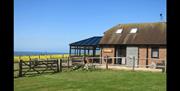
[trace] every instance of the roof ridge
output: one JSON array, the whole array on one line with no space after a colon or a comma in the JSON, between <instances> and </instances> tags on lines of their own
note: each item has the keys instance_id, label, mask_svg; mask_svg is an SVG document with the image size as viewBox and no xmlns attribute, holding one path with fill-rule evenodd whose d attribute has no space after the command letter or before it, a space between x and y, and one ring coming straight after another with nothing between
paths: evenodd
<instances>
[{"instance_id":1,"label":"roof ridge","mask_svg":"<svg viewBox=\"0 0 180 91\"><path fill-rule=\"evenodd\" d=\"M147 23L133 23L123 24L119 24L111 28L105 32L103 37L100 42L100 44L158 44L156 43L161 44L166 44L166 21L164 25L164 22L147 22L149 23L145 22ZM130 33L130 32L132 28L139 28L137 33L133 34ZM123 28L123 29L122 33L116 33L117 29L120 29L118 28ZM130 37L129 39L131 40L126 40L129 36Z\"/></svg>"},{"instance_id":2,"label":"roof ridge","mask_svg":"<svg viewBox=\"0 0 180 91\"><path fill-rule=\"evenodd\" d=\"M142 22L130 23L125 23L117 24L116 26L124 25L137 24L149 24L162 23L167 23L165 21L161 22L161 21L157 22Z\"/></svg>"},{"instance_id":3,"label":"roof ridge","mask_svg":"<svg viewBox=\"0 0 180 91\"><path fill-rule=\"evenodd\" d=\"M102 38L102 36L95 36L91 37L78 41L68 44L71 45L80 45L78 46L83 45L95 45L94 42L94 41L97 42L94 40L98 40ZM93 42L92 43L92 41L93 41Z\"/></svg>"}]
</instances>

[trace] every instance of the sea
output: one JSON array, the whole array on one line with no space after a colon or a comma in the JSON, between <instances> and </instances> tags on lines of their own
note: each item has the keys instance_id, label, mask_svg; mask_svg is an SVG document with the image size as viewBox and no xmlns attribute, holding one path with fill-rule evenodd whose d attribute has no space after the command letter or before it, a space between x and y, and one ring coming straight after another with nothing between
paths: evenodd
<instances>
[{"instance_id":1,"label":"sea","mask_svg":"<svg viewBox=\"0 0 180 91\"><path fill-rule=\"evenodd\" d=\"M14 56L26 56L39 55L46 55L59 54L67 54L69 53L56 52L40 52L26 51L14 51Z\"/></svg>"}]
</instances>

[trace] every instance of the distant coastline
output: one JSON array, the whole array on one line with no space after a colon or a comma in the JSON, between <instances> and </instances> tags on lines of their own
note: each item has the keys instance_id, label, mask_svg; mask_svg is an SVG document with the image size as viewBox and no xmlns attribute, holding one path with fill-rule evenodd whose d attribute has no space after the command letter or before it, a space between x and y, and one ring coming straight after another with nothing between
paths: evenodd
<instances>
[{"instance_id":1,"label":"distant coastline","mask_svg":"<svg viewBox=\"0 0 180 91\"><path fill-rule=\"evenodd\" d=\"M57 54L67 54L69 53L56 52L41 52L27 51L14 51L14 56L25 56L38 55L44 55Z\"/></svg>"}]
</instances>

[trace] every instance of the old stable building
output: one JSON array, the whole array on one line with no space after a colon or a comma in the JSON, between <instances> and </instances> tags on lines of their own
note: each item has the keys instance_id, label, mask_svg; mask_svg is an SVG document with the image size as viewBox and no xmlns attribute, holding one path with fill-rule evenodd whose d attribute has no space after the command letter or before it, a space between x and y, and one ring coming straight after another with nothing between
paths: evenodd
<instances>
[{"instance_id":1,"label":"old stable building","mask_svg":"<svg viewBox=\"0 0 180 91\"><path fill-rule=\"evenodd\" d=\"M103 37L98 39L100 39L100 40L98 44L96 43L100 49L100 57L106 57L104 56L113 57L134 57L138 59L135 63L137 65L148 65L151 63L151 59L166 59L166 22L157 22L153 23L142 23L124 24L120 24L113 27L105 32ZM129 60L129 62L124 59L119 60L115 59L113 59L108 63L113 64L133 64ZM103 60L101 60L102 65L104 63L106 62ZM163 60L159 61L160 62Z\"/></svg>"}]
</instances>

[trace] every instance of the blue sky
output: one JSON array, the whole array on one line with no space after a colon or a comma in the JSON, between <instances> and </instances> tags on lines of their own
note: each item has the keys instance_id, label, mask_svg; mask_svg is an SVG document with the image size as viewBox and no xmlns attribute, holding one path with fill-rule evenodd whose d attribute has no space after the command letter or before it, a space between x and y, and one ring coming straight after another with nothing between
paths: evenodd
<instances>
[{"instance_id":1,"label":"blue sky","mask_svg":"<svg viewBox=\"0 0 180 91\"><path fill-rule=\"evenodd\" d=\"M153 22L157 22L161 20L159 15L161 12L166 20L166 0L15 0L14 3L14 51L26 51L61 52L69 52L69 43L77 41L94 36L102 36L105 31L118 24L125 23Z\"/></svg>"}]
</instances>

